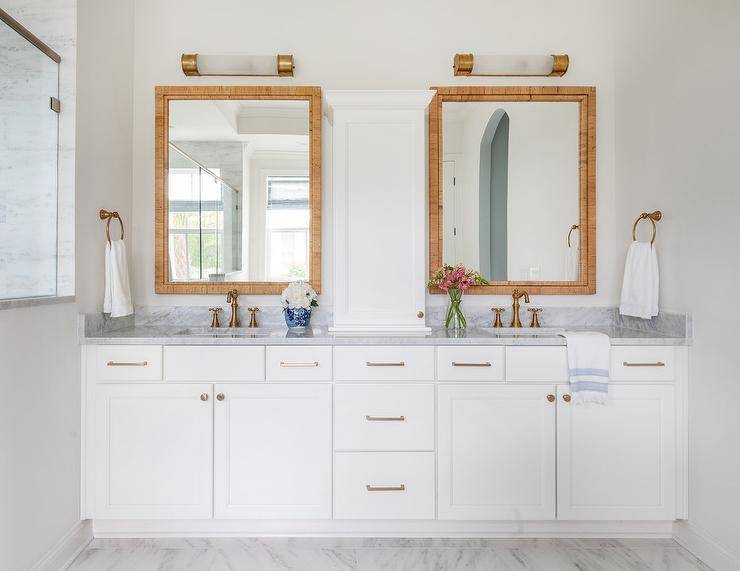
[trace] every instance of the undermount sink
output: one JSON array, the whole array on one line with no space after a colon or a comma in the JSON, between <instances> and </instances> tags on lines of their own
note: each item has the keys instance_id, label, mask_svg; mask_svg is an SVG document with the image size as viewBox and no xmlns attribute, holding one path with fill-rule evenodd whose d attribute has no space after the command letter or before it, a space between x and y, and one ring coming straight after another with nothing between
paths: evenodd
<instances>
[{"instance_id":1,"label":"undermount sink","mask_svg":"<svg viewBox=\"0 0 740 571\"><path fill-rule=\"evenodd\" d=\"M505 328L481 327L480 329L486 332L494 335L503 337L528 336L556 336L565 331L563 328L531 328L527 327L517 328Z\"/></svg>"},{"instance_id":2,"label":"undermount sink","mask_svg":"<svg viewBox=\"0 0 740 571\"><path fill-rule=\"evenodd\" d=\"M193 327L181 330L176 333L177 336L223 337L225 338L238 337L266 337L270 335L270 330L261 328L238 327L236 328L223 327L219 328L203 327Z\"/></svg>"}]
</instances>

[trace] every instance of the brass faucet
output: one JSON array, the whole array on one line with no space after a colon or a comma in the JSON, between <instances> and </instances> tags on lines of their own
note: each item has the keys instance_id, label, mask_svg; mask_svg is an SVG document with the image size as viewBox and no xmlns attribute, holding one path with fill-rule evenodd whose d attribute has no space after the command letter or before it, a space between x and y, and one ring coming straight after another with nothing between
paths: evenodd
<instances>
[{"instance_id":1,"label":"brass faucet","mask_svg":"<svg viewBox=\"0 0 740 571\"><path fill-rule=\"evenodd\" d=\"M221 327L218 313L219 314L222 310L222 307L210 307L208 311L212 312L212 317L211 328L219 328Z\"/></svg>"},{"instance_id":2,"label":"brass faucet","mask_svg":"<svg viewBox=\"0 0 740 571\"><path fill-rule=\"evenodd\" d=\"M248 310L251 314L249 326L249 328L256 328L258 327L256 315L256 312L260 311L258 307L248 307Z\"/></svg>"},{"instance_id":3,"label":"brass faucet","mask_svg":"<svg viewBox=\"0 0 740 571\"><path fill-rule=\"evenodd\" d=\"M235 288L227 292L227 296L226 301L231 307L231 316L229 324L229 327L236 328L240 326L238 315L238 292Z\"/></svg>"},{"instance_id":4,"label":"brass faucet","mask_svg":"<svg viewBox=\"0 0 740 571\"><path fill-rule=\"evenodd\" d=\"M514 289L512 296L513 300L513 318L510 327L517 328L522 327L522 324L520 320L519 311L520 306L519 299L524 296L525 303L529 303L530 301L528 293L525 291L521 291L521 293L519 289Z\"/></svg>"}]
</instances>

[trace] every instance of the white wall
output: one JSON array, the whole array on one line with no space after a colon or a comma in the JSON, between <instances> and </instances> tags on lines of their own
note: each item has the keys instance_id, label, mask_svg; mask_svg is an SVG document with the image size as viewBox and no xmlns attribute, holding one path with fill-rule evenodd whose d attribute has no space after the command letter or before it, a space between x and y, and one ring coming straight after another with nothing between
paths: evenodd
<instances>
[{"instance_id":1,"label":"white wall","mask_svg":"<svg viewBox=\"0 0 740 571\"><path fill-rule=\"evenodd\" d=\"M622 264L632 223L642 210L662 209L664 216L658 227L657 247L661 269L661 306L694 312L694 344L691 355L690 421L690 530L696 530L732 550L740 566L740 494L737 487L740 470L740 378L737 353L737 312L733 306L740 281L738 254L740 235L737 166L740 162L740 108L737 101L740 90L740 2L719 0L710 3L687 0L630 1L621 3L616 15L616 109L618 120L616 131L618 262Z\"/></svg>"},{"instance_id":2,"label":"white wall","mask_svg":"<svg viewBox=\"0 0 740 571\"><path fill-rule=\"evenodd\" d=\"M77 160L76 169L78 202L77 213L78 248L77 253L77 298L82 312L101 311L104 283L105 224L98 217L99 208L119 211L124 221L127 245L131 254L133 229L132 202L132 154L133 2L112 0L78 0L78 49L77 98L79 110L77 120ZM118 232L117 220L111 223L111 235ZM129 262L132 272L137 273L137 264Z\"/></svg>"},{"instance_id":3,"label":"white wall","mask_svg":"<svg viewBox=\"0 0 740 571\"><path fill-rule=\"evenodd\" d=\"M598 293L594 296L538 297L536 303L605 305L617 303L620 270L615 262L614 136L612 2L571 0L555 3L542 0L525 3L483 0L472 0L463 4L439 0L420 0L364 2L334 2L318 5L298 0L256 5L238 0L213 0L205 8L201 0L135 0L135 33L133 229L136 268L134 282L136 305L223 304L223 296L175 296L154 295L154 85L207 85L228 84L317 85L325 89L421 89L436 85L508 85L529 84L597 86L598 115L597 152L598 171ZM453 78L451 69L453 54L465 51L484 53L570 53L572 66L563 79L535 78L531 79ZM180 69L179 57L182 52L271 54L294 53L297 72L295 78L186 78ZM331 303L332 261L329 257L331 242L330 134L326 120L323 124L323 304ZM492 296L474 296L469 304L492 305ZM277 304L277 296L251 298L256 304ZM444 304L443 296L430 296L433 304Z\"/></svg>"}]
</instances>

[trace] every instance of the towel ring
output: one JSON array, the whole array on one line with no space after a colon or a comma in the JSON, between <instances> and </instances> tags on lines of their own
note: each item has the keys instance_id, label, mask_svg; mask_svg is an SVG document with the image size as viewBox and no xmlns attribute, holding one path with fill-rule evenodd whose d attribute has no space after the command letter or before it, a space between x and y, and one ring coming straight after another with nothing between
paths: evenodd
<instances>
[{"instance_id":1,"label":"towel ring","mask_svg":"<svg viewBox=\"0 0 740 571\"><path fill-rule=\"evenodd\" d=\"M662 212L658 210L650 213L645 212L641 213L635 222L633 226L632 233L633 241L637 241L636 234L636 229L639 222L646 219L650 220L652 225L653 233L652 238L650 242L651 245L654 244L657 234L657 227L655 222L661 220L662 216Z\"/></svg>"},{"instance_id":2,"label":"towel ring","mask_svg":"<svg viewBox=\"0 0 740 571\"><path fill-rule=\"evenodd\" d=\"M567 244L568 248L571 248L571 235L574 230L578 230L579 229L579 225L575 224L570 227L567 238Z\"/></svg>"},{"instance_id":3,"label":"towel ring","mask_svg":"<svg viewBox=\"0 0 740 571\"><path fill-rule=\"evenodd\" d=\"M99 216L102 221L107 219L106 230L106 237L109 244L111 243L110 232L110 224L112 219L117 219L120 225L121 233L121 240L125 239L124 238L124 225L120 216L117 211L108 211L102 208L99 212Z\"/></svg>"}]
</instances>

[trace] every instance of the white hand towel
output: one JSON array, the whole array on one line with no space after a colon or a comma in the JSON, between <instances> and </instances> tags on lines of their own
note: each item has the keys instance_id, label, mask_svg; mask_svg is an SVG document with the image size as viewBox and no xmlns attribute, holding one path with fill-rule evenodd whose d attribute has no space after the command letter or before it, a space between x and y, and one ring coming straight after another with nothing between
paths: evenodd
<instances>
[{"instance_id":1,"label":"white hand towel","mask_svg":"<svg viewBox=\"0 0 740 571\"><path fill-rule=\"evenodd\" d=\"M114 240L106 244L105 259L105 287L103 313L110 313L111 317L121 317L133 314L133 307L131 295L126 252L125 243L121 240Z\"/></svg>"},{"instance_id":2,"label":"white hand towel","mask_svg":"<svg viewBox=\"0 0 740 571\"><path fill-rule=\"evenodd\" d=\"M647 319L658 315L659 271L657 257L654 247L650 243L633 241L628 252L625 267L620 306L620 314Z\"/></svg>"},{"instance_id":3,"label":"white hand towel","mask_svg":"<svg viewBox=\"0 0 740 571\"><path fill-rule=\"evenodd\" d=\"M572 403L585 403L590 402L605 404L607 400L610 362L610 350L611 346L609 337L603 333L593 332L565 332L560 334L566 339L570 386Z\"/></svg>"},{"instance_id":4,"label":"white hand towel","mask_svg":"<svg viewBox=\"0 0 740 571\"><path fill-rule=\"evenodd\" d=\"M574 230L571 235L569 248L566 243L565 266L565 280L570 281L576 281L579 279L580 265L580 234L578 230Z\"/></svg>"}]
</instances>

